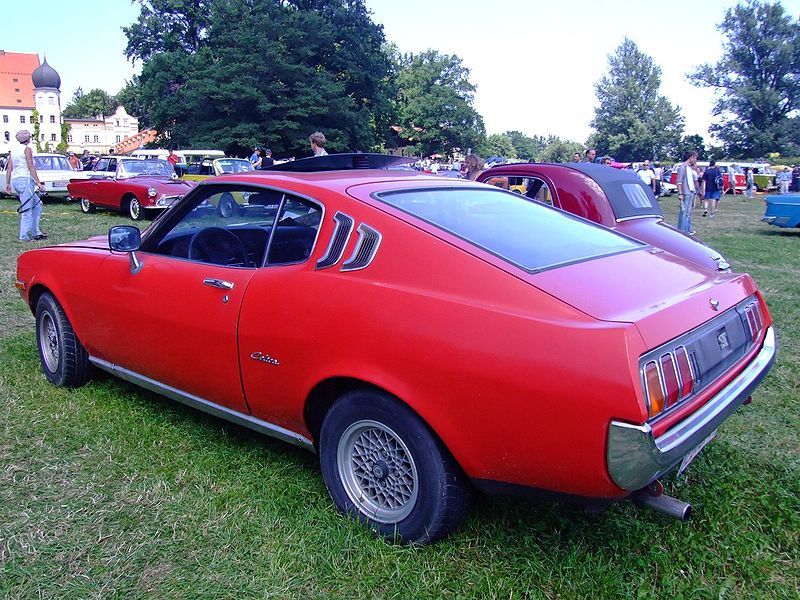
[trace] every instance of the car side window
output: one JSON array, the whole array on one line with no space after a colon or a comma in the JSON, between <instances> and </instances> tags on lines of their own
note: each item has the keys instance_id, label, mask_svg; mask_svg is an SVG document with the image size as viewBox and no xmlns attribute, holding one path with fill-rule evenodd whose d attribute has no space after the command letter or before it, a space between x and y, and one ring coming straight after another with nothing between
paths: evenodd
<instances>
[{"instance_id":1,"label":"car side window","mask_svg":"<svg viewBox=\"0 0 800 600\"><path fill-rule=\"evenodd\" d=\"M196 196L191 208L156 242L153 252L183 259L223 266L249 268L303 262L311 255L322 218L322 209L318 205L278 191L235 186L214 186L207 189L203 195Z\"/></svg>"},{"instance_id":2,"label":"car side window","mask_svg":"<svg viewBox=\"0 0 800 600\"><path fill-rule=\"evenodd\" d=\"M110 171L116 171L117 167L117 160L115 159L109 159L108 164L107 170Z\"/></svg>"},{"instance_id":3,"label":"car side window","mask_svg":"<svg viewBox=\"0 0 800 600\"><path fill-rule=\"evenodd\" d=\"M102 158L97 160L97 162L94 168L95 171L108 171L109 160L106 158Z\"/></svg>"}]
</instances>

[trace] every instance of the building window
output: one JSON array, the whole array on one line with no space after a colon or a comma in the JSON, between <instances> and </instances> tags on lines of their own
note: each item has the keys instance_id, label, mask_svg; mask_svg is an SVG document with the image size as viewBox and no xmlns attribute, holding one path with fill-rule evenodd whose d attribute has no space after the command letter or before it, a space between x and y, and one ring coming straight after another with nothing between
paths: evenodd
<instances>
[{"instance_id":1,"label":"building window","mask_svg":"<svg viewBox=\"0 0 800 600\"><path fill-rule=\"evenodd\" d=\"M94 135L93 138L93 142L95 143L99 143L99 137L98 135Z\"/></svg>"},{"instance_id":2,"label":"building window","mask_svg":"<svg viewBox=\"0 0 800 600\"><path fill-rule=\"evenodd\" d=\"M48 98L48 101L50 105L54 105L55 103L55 98L51 96L51 97Z\"/></svg>"},{"instance_id":3,"label":"building window","mask_svg":"<svg viewBox=\"0 0 800 600\"><path fill-rule=\"evenodd\" d=\"M14 92L15 91L17 93L21 92L20 91L20 88L15 88Z\"/></svg>"},{"instance_id":4,"label":"building window","mask_svg":"<svg viewBox=\"0 0 800 600\"><path fill-rule=\"evenodd\" d=\"M54 115L50 115L50 123L55 123L55 117Z\"/></svg>"},{"instance_id":5,"label":"building window","mask_svg":"<svg viewBox=\"0 0 800 600\"><path fill-rule=\"evenodd\" d=\"M25 124L26 120L25 122L25 117L26 116L22 115L20 117L20 122L23 124Z\"/></svg>"},{"instance_id":6,"label":"building window","mask_svg":"<svg viewBox=\"0 0 800 600\"><path fill-rule=\"evenodd\" d=\"M29 118L29 122L32 124L36 123L35 122L34 117L31 115ZM40 118L41 120L41 115Z\"/></svg>"},{"instance_id":7,"label":"building window","mask_svg":"<svg viewBox=\"0 0 800 600\"><path fill-rule=\"evenodd\" d=\"M89 135L85 135L84 138L84 142L87 143L90 141L90 137Z\"/></svg>"},{"instance_id":8,"label":"building window","mask_svg":"<svg viewBox=\"0 0 800 600\"><path fill-rule=\"evenodd\" d=\"M39 122L42 123L43 123L43 115L40 115L39 118ZM34 120L30 121L33 122L33 121Z\"/></svg>"},{"instance_id":9,"label":"building window","mask_svg":"<svg viewBox=\"0 0 800 600\"><path fill-rule=\"evenodd\" d=\"M116 120L116 127L120 127L120 121L118 120Z\"/></svg>"},{"instance_id":10,"label":"building window","mask_svg":"<svg viewBox=\"0 0 800 600\"><path fill-rule=\"evenodd\" d=\"M8 115L3 115L3 121L4 123L8 123L9 121Z\"/></svg>"},{"instance_id":11,"label":"building window","mask_svg":"<svg viewBox=\"0 0 800 600\"><path fill-rule=\"evenodd\" d=\"M13 78L13 83L17 83L19 81L18 78Z\"/></svg>"},{"instance_id":12,"label":"building window","mask_svg":"<svg viewBox=\"0 0 800 600\"><path fill-rule=\"evenodd\" d=\"M117 143L121 141L121 136L119 135L116 136L116 141Z\"/></svg>"},{"instance_id":13,"label":"building window","mask_svg":"<svg viewBox=\"0 0 800 600\"><path fill-rule=\"evenodd\" d=\"M73 138L71 134L68 134L68 142L71 143L73 142Z\"/></svg>"},{"instance_id":14,"label":"building window","mask_svg":"<svg viewBox=\"0 0 800 600\"><path fill-rule=\"evenodd\" d=\"M57 137L56 134L51 134L51 141L57 141Z\"/></svg>"},{"instance_id":15,"label":"building window","mask_svg":"<svg viewBox=\"0 0 800 600\"><path fill-rule=\"evenodd\" d=\"M10 141L10 133L9 131L5 131L4 134L5 141Z\"/></svg>"}]
</instances>

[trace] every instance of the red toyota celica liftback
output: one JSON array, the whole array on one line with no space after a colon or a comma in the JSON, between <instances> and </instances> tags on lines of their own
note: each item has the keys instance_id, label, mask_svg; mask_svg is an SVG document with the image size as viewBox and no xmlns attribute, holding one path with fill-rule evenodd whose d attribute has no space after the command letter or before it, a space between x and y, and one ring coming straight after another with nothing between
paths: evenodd
<instances>
[{"instance_id":1,"label":"red toyota celica liftback","mask_svg":"<svg viewBox=\"0 0 800 600\"><path fill-rule=\"evenodd\" d=\"M16 285L35 317L41 365L48 380L59 387L84 384L91 365L212 414L315 451L334 504L386 538L424 544L451 532L467 512L471 493L537 490L598 506L629 497L681 518L688 516L690 505L659 493L661 476L686 466L722 424L750 395L774 362L775 340L770 315L755 282L748 275L717 272L516 194L478 183L372 168L384 159L375 155L335 155L283 164L284 169L223 176L198 185L142 234L134 226L113 226L107 236L25 252L19 258Z\"/></svg>"}]
</instances>

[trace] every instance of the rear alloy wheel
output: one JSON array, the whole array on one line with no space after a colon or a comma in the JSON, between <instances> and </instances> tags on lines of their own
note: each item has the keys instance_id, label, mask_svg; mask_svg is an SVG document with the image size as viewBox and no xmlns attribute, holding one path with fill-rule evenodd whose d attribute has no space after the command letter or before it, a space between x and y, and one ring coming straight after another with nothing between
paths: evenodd
<instances>
[{"instance_id":1,"label":"rear alloy wheel","mask_svg":"<svg viewBox=\"0 0 800 600\"><path fill-rule=\"evenodd\" d=\"M81 211L86 214L90 214L95 213L96 209L95 205L86 198L81 198L79 203Z\"/></svg>"},{"instance_id":2,"label":"rear alloy wheel","mask_svg":"<svg viewBox=\"0 0 800 600\"><path fill-rule=\"evenodd\" d=\"M81 385L88 379L89 367L88 354L79 341L62 307L50 293L44 293L39 299L36 306L36 336L41 365L46 378L54 385L60 387L76 387Z\"/></svg>"},{"instance_id":3,"label":"rear alloy wheel","mask_svg":"<svg viewBox=\"0 0 800 600\"><path fill-rule=\"evenodd\" d=\"M144 219L144 211L136 197L130 197L127 203L128 214L132 220L137 221Z\"/></svg>"},{"instance_id":4,"label":"rear alloy wheel","mask_svg":"<svg viewBox=\"0 0 800 600\"><path fill-rule=\"evenodd\" d=\"M324 419L320 439L320 460L324 479L333 500L340 512L353 516L387 539L395 542L425 544L446 536L463 520L469 508L469 493L464 476L448 451L420 418L407 406L385 393L369 390L348 392L334 403Z\"/></svg>"}]
</instances>

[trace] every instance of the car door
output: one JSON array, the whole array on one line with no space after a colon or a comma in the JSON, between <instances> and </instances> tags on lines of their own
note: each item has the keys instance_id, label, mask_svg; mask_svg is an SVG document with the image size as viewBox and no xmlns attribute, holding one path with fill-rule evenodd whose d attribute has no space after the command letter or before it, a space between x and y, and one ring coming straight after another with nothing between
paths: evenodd
<instances>
[{"instance_id":1,"label":"car door","mask_svg":"<svg viewBox=\"0 0 800 600\"><path fill-rule=\"evenodd\" d=\"M152 387L173 389L245 413L249 412L241 384L237 343L237 330L240 308L250 280L263 260L275 211L247 212L240 206L250 194L233 185L225 187L202 188L170 213L145 241L141 251L136 253L141 268L133 267L128 254L114 254L99 268L98 281L103 281L103 293L94 311L102 321L89 350L106 361L154 382ZM237 206L224 217L218 207L222 198L235 198Z\"/></svg>"}]
</instances>

